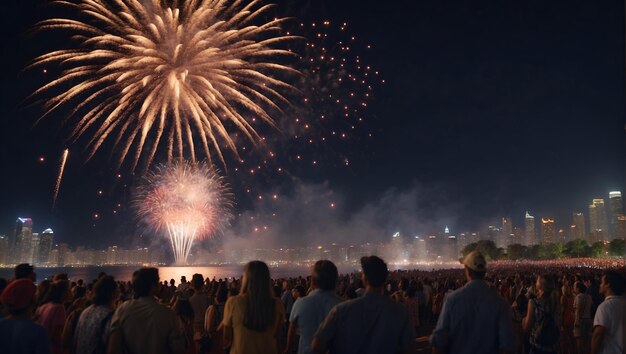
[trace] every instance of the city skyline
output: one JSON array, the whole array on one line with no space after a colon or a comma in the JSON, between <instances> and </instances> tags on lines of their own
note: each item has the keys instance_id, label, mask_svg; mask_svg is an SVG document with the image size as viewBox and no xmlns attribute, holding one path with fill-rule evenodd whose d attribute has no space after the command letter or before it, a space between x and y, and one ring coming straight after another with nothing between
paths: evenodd
<instances>
[{"instance_id":1,"label":"city skyline","mask_svg":"<svg viewBox=\"0 0 626 354\"><path fill-rule=\"evenodd\" d=\"M537 219L526 211L522 230L519 225L514 224L510 216L500 217L501 224L488 226L482 229L451 233L450 227L446 224L442 232L434 230L426 232L415 232L402 236L400 232L396 232L392 235L390 245L395 251L389 251L394 259L407 258L396 252L403 252L403 243L410 241L423 241L429 245L428 252L450 259L455 259L464 245L481 240L491 240L499 247L505 248L513 243L526 246L557 243L564 244L571 240L582 239L591 244L599 241L610 242L616 239L626 239L626 218L623 213L624 207L620 191L609 191L610 212L606 213L604 198L593 198L586 218L584 212L573 212L571 222L557 220L542 216ZM65 264L65 255L70 253L70 247L74 247L76 254L85 253L77 257L91 261L77 261L77 264L128 264L128 261L118 262L115 250L119 249L132 254L136 253L141 256L120 256L120 259L136 259L143 260L137 264L152 262L146 247L126 249L129 245L110 245L103 251L99 251L86 244L72 245L54 239L54 231L49 227L39 233L34 232L34 222L32 218L17 217L14 233L8 236L0 234L0 264L32 263L39 264ZM160 246L150 246L159 250L158 259L154 257L154 263L165 263L168 258L164 253L167 248L161 247L167 243L164 237ZM333 244L348 246L355 243L348 240L337 239ZM261 241L256 244L257 249L268 246ZM214 250L223 249L219 243L212 246ZM383 242L387 236L381 234L378 242ZM314 242L300 247L315 247ZM428 254L424 250L423 257Z\"/></svg>"},{"instance_id":2,"label":"city skyline","mask_svg":"<svg viewBox=\"0 0 626 354\"><path fill-rule=\"evenodd\" d=\"M282 46L300 55L292 61L270 58L301 72L312 81L293 82L305 97L288 97L289 106L276 99L277 109L271 109L276 129L260 124L261 118L236 105L240 117L260 135L253 142L226 123L233 145L218 139L225 152L223 163L213 154L214 161L234 195L234 219L225 236L265 239L286 245L321 234L345 234L357 239L393 233L395 229L434 230L442 224L470 230L501 222L500 217L511 217L511 225L524 230L526 210L537 222L532 238L539 234L541 217L556 220L557 229L569 230L573 212L585 212L585 228L591 227L589 208L594 197L603 197L607 219L614 209L606 191L626 191L624 116L623 5L618 3L558 2L508 2L494 6L485 2L406 2L399 5L372 0L306 1L297 5L279 0L271 15L293 19L282 24L280 34L290 33L305 38L301 43ZM84 243L96 247L155 238L138 224L132 200L145 172L128 164L119 166L114 141L107 140L91 157L89 138L72 140L73 132L83 132L71 114L88 96L69 97L69 101L37 124L59 93L81 91L80 78L55 92L29 99L32 93L59 78L77 62L46 62L35 68L28 66L38 57L59 50L89 51L90 42L83 45L66 30L35 30L38 22L52 17L73 18L71 10L53 7L47 0L24 0L5 4L10 17L0 25L4 35L2 65L0 164L4 167L0 195L0 234L10 234L15 216L30 216L40 225L48 225L68 244ZM148 153L160 138L151 132L137 139ZM101 104L110 107L115 104L94 99L77 117ZM121 119L132 118L141 108L127 106ZM186 136L194 137L197 147L203 145L194 124ZM182 143L183 158L201 160ZM170 153L155 153L154 164L166 162ZM595 229L617 228L617 217ZM85 128L86 138L97 132L98 123ZM118 86L111 85L113 97L119 97ZM142 130L132 126L129 137Z\"/></svg>"}]
</instances>

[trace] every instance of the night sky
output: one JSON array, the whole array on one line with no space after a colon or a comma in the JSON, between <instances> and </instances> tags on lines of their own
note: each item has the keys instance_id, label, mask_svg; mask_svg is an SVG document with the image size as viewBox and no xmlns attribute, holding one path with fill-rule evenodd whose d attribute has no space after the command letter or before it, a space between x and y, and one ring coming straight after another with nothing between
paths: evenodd
<instances>
[{"instance_id":1,"label":"night sky","mask_svg":"<svg viewBox=\"0 0 626 354\"><path fill-rule=\"evenodd\" d=\"M292 25L296 32L300 23L347 23L348 36L356 36L358 43L348 58L357 56L380 72L361 115L365 120L342 141L308 145L295 138L272 139L267 148L244 153L249 162L261 165L267 151L275 151L275 159L253 174L234 172L247 169L230 159L226 179L232 187L237 205L233 229L226 234L245 238L253 235L251 218L278 230L292 241L295 235L309 235L304 228L331 220L321 239L350 239L350 226L378 222L381 239L396 228L408 234L433 232L449 223L454 232L477 229L501 216L511 216L518 227L526 210L537 216L555 217L561 225L569 224L572 211L584 211L593 197L607 198L609 190L624 190L626 151L624 128L624 5L622 1L536 1L496 3L492 1L319 1L278 1L277 14L296 17ZM43 1L23 0L7 2L2 23L2 74L0 157L3 181L0 185L0 234L11 232L16 217L33 217L36 233L48 227L55 229L56 241L100 247L116 243L135 244L143 233L129 204L141 174L115 167L106 148L87 162L80 143L70 146L70 156L56 206L52 210L52 194L67 129L61 125L64 115L60 110L39 125L32 126L44 109L39 103L26 100L29 94L47 82L54 73L24 70L32 58L67 45L64 33L37 33L30 31L38 20L48 18L52 12ZM333 116L316 126L315 136L320 137L345 128L347 123ZM271 220L262 219L277 210L292 210L291 216L279 213ZM264 202L274 194L278 195L275 207ZM305 236L297 242L308 243Z\"/></svg>"}]
</instances>

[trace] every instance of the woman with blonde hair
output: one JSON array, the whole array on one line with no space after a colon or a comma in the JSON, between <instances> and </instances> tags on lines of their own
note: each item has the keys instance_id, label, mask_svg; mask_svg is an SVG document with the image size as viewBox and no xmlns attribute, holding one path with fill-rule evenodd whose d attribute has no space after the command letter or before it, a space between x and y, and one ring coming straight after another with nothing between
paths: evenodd
<instances>
[{"instance_id":1,"label":"woman with blonde hair","mask_svg":"<svg viewBox=\"0 0 626 354\"><path fill-rule=\"evenodd\" d=\"M260 261L250 261L244 268L244 272L240 294L229 298L225 306L222 324L224 331L224 340L226 347L230 347L230 354L279 353L278 338L285 319L285 311L280 299L274 297L270 276L269 269L265 263Z\"/></svg>"}]
</instances>

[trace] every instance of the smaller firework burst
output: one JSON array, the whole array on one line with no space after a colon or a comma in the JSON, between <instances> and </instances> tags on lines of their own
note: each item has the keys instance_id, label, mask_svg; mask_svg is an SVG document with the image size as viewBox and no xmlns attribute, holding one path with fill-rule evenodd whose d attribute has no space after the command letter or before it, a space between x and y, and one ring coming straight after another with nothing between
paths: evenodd
<instances>
[{"instance_id":1,"label":"smaller firework burst","mask_svg":"<svg viewBox=\"0 0 626 354\"><path fill-rule=\"evenodd\" d=\"M157 233L166 233L171 242L176 264L186 264L189 253L195 239L213 237L223 231L230 221L232 214L232 196L224 182L222 177L206 163L176 162L158 166L144 177L144 182L138 189L134 203L139 217L151 228Z\"/></svg>"}]
</instances>

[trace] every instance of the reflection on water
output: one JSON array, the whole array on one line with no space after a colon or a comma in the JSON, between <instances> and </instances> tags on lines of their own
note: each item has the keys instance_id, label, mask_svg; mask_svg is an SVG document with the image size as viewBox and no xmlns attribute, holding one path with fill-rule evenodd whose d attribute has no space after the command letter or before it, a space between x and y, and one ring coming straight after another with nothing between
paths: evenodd
<instances>
[{"instance_id":1,"label":"reflection on water","mask_svg":"<svg viewBox=\"0 0 626 354\"><path fill-rule=\"evenodd\" d=\"M55 274L66 273L73 282L80 279L87 281L95 280L100 272L104 272L115 277L116 280L131 281L133 272L140 268L135 266L91 266L87 267L55 267L45 268L35 267L35 271L37 275L37 282L46 279L51 279ZM201 274L206 278L217 278L216 279L233 277L240 278L243 272L243 265L222 265L218 266L169 266L159 267L160 280L166 280L175 279L179 284L181 276L186 276L189 281L195 272ZM279 265L270 265L270 270L272 278L296 277L301 276L305 277L310 274L311 266L304 264L283 264ZM443 268L442 266L428 265L423 265L419 266L413 265L406 266L390 265L390 269L413 269L430 270L434 268ZM355 265L338 264L338 271L343 274L359 270L360 266ZM9 279L13 277L13 268L0 268L0 278ZM453 266L445 265L446 269Z\"/></svg>"},{"instance_id":2,"label":"reflection on water","mask_svg":"<svg viewBox=\"0 0 626 354\"><path fill-rule=\"evenodd\" d=\"M55 274L66 273L70 279L74 281L80 279L87 281L97 278L99 272L104 272L115 277L116 280L129 281L132 279L132 273L139 267L115 266L106 266L98 267L94 266L92 267L59 267L43 268L35 267L35 271L37 275L37 282L46 279L51 279ZM240 278L243 272L243 265L223 265L219 266L175 266L159 267L160 280L176 279L176 283L180 282L181 276L186 276L189 281L193 274L197 273L201 274L205 277L218 279L232 277ZM310 274L310 267L306 265L281 265L270 267L271 277L276 278L306 276ZM13 268L0 268L0 277L7 279L13 278ZM338 268L340 272L352 272L354 267L347 266Z\"/></svg>"}]
</instances>

